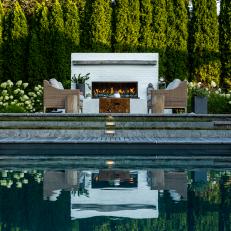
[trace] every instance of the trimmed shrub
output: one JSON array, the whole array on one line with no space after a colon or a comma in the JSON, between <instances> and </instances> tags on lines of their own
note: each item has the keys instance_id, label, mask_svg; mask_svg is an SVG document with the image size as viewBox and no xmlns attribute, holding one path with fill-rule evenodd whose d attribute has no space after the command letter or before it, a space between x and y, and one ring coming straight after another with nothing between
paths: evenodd
<instances>
[{"instance_id":1,"label":"trimmed shrub","mask_svg":"<svg viewBox=\"0 0 231 231\"><path fill-rule=\"evenodd\" d=\"M152 21L153 5L151 0L141 0L140 3L140 32L139 45L140 49L138 49L142 52L148 52L152 51L152 42L153 36L152 25Z\"/></svg>"},{"instance_id":2,"label":"trimmed shrub","mask_svg":"<svg viewBox=\"0 0 231 231\"><path fill-rule=\"evenodd\" d=\"M192 3L193 3L192 30L192 57L193 65L192 74L192 78L194 81L201 82L210 83L213 79L218 85L220 81L220 70L219 47L219 39L218 22L216 5L216 1L212 0L200 0L202 1L193 0Z\"/></svg>"},{"instance_id":3,"label":"trimmed shrub","mask_svg":"<svg viewBox=\"0 0 231 231\"><path fill-rule=\"evenodd\" d=\"M128 24L127 33L128 51L135 52L139 51L138 50L139 43L140 29L140 5L139 0L129 0L129 7Z\"/></svg>"},{"instance_id":4,"label":"trimmed shrub","mask_svg":"<svg viewBox=\"0 0 231 231\"><path fill-rule=\"evenodd\" d=\"M4 68L4 72L5 76L6 76L14 81L21 79L26 80L27 78L27 71L26 66L27 62L28 34L27 19L18 2L16 1L13 6L13 7L6 16L5 26L4 41Z\"/></svg>"},{"instance_id":5,"label":"trimmed shrub","mask_svg":"<svg viewBox=\"0 0 231 231\"><path fill-rule=\"evenodd\" d=\"M4 15L4 11L1 0L0 1L0 81L4 80L3 79L4 74L3 71L3 23Z\"/></svg>"},{"instance_id":6,"label":"trimmed shrub","mask_svg":"<svg viewBox=\"0 0 231 231\"><path fill-rule=\"evenodd\" d=\"M49 64L49 57L50 59L49 52L50 42L49 31L48 10L44 3L41 4L37 3L35 10L35 14L33 18L32 24L32 28L30 32L29 50L28 69L28 74L29 78L28 79L29 83L37 84L41 84L44 79L48 79L49 77L49 70L48 72Z\"/></svg>"},{"instance_id":7,"label":"trimmed shrub","mask_svg":"<svg viewBox=\"0 0 231 231\"><path fill-rule=\"evenodd\" d=\"M120 52L128 50L127 45L128 47L127 36L127 29L129 21L128 17L129 11L129 1L127 0L118 0L116 1L115 12L115 23L114 42L114 49L116 52Z\"/></svg>"},{"instance_id":8,"label":"trimmed shrub","mask_svg":"<svg viewBox=\"0 0 231 231\"><path fill-rule=\"evenodd\" d=\"M71 57L71 53L76 52L78 52L80 47L80 23L79 12L77 6L71 0L67 0L63 6L64 27L65 41L65 46L66 58L65 60L67 68L68 66L67 73L67 80L62 83L65 85L69 84L68 88L69 86L70 88L70 84L69 82L71 75L71 63L70 61Z\"/></svg>"},{"instance_id":9,"label":"trimmed shrub","mask_svg":"<svg viewBox=\"0 0 231 231\"><path fill-rule=\"evenodd\" d=\"M215 114L230 114L231 112L231 99L230 94L220 93L219 91L217 92L211 92L208 98L208 113Z\"/></svg>"},{"instance_id":10,"label":"trimmed shrub","mask_svg":"<svg viewBox=\"0 0 231 231\"><path fill-rule=\"evenodd\" d=\"M84 9L82 13L81 19L82 17L81 24L81 29L80 46L80 50L85 52L90 51L91 51L91 27L90 20L92 13L92 0L85 0Z\"/></svg>"},{"instance_id":11,"label":"trimmed shrub","mask_svg":"<svg viewBox=\"0 0 231 231\"><path fill-rule=\"evenodd\" d=\"M91 43L92 51L95 52L102 52L111 51L112 29L112 12L111 1L109 0L94 0L92 8L92 12L90 20L91 28Z\"/></svg>"},{"instance_id":12,"label":"trimmed shrub","mask_svg":"<svg viewBox=\"0 0 231 231\"><path fill-rule=\"evenodd\" d=\"M152 49L153 52L158 52L159 54L159 75L161 76L165 76L166 72L166 58L165 54L166 48L166 39L167 19L166 0L153 0L153 13L152 28L153 32Z\"/></svg>"},{"instance_id":13,"label":"trimmed shrub","mask_svg":"<svg viewBox=\"0 0 231 231\"><path fill-rule=\"evenodd\" d=\"M77 7L71 0L67 0L64 5L63 8L64 25L65 29L64 34L65 32L66 46L66 53L67 51L69 58L72 52L77 52L79 48L80 44L80 23L79 12Z\"/></svg>"},{"instance_id":14,"label":"trimmed shrub","mask_svg":"<svg viewBox=\"0 0 231 231\"><path fill-rule=\"evenodd\" d=\"M1 107L0 105L0 113L25 113L26 111L22 106L14 105L9 105L5 107Z\"/></svg>"},{"instance_id":15,"label":"trimmed shrub","mask_svg":"<svg viewBox=\"0 0 231 231\"><path fill-rule=\"evenodd\" d=\"M221 82L224 87L230 90L231 90L231 1L229 0L223 0L221 1L220 14L220 24L219 22L220 28L220 41L221 61L222 67L221 78Z\"/></svg>"},{"instance_id":16,"label":"trimmed shrub","mask_svg":"<svg viewBox=\"0 0 231 231\"><path fill-rule=\"evenodd\" d=\"M69 71L69 66L67 60L70 60L70 57L67 57L66 50L65 37L64 33L65 31L64 27L63 14L61 7L61 6L58 0L55 0L55 1L52 6L49 20L50 24L51 41L50 60L50 71L49 75L51 78L55 78L63 83L66 79L70 79L70 76L68 75Z\"/></svg>"},{"instance_id":17,"label":"trimmed shrub","mask_svg":"<svg viewBox=\"0 0 231 231\"><path fill-rule=\"evenodd\" d=\"M137 0L118 0L116 1L115 12L115 23L114 42L115 40L114 48L116 52L134 52L138 51L139 42L140 20L139 1Z\"/></svg>"},{"instance_id":18,"label":"trimmed shrub","mask_svg":"<svg viewBox=\"0 0 231 231\"><path fill-rule=\"evenodd\" d=\"M166 77L167 81L171 81L174 79L182 79L180 80L188 79L188 52L187 48L188 36L188 13L185 2L184 0L168 0L167 3L167 13L168 17L167 18L168 22L167 31L167 38L166 42L167 46L166 51Z\"/></svg>"}]
</instances>

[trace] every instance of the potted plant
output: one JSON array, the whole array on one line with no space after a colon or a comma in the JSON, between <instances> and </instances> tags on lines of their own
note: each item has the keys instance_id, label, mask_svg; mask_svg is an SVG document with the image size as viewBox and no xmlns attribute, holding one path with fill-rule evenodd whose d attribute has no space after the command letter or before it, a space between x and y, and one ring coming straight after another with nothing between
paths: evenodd
<instances>
[{"instance_id":1,"label":"potted plant","mask_svg":"<svg viewBox=\"0 0 231 231\"><path fill-rule=\"evenodd\" d=\"M197 86L191 89L192 98L193 106L193 111L198 114L207 114L208 112L208 98L209 92L206 88L199 84Z\"/></svg>"},{"instance_id":2,"label":"potted plant","mask_svg":"<svg viewBox=\"0 0 231 231\"><path fill-rule=\"evenodd\" d=\"M90 99L91 97L91 93L87 93L86 96L86 98Z\"/></svg>"},{"instance_id":3,"label":"potted plant","mask_svg":"<svg viewBox=\"0 0 231 231\"><path fill-rule=\"evenodd\" d=\"M90 73L88 73L84 75L80 74L77 77L74 73L74 76L72 78L72 83L75 83L76 85L76 89L80 89L80 90L83 94L85 97L85 82L90 78L89 74L90 76Z\"/></svg>"}]
</instances>

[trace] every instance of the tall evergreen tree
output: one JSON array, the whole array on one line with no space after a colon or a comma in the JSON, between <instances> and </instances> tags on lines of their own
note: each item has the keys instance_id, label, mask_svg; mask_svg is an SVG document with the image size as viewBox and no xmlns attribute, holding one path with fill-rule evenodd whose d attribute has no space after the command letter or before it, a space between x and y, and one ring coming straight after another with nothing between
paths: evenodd
<instances>
[{"instance_id":1,"label":"tall evergreen tree","mask_svg":"<svg viewBox=\"0 0 231 231\"><path fill-rule=\"evenodd\" d=\"M65 34L63 17L63 13L61 7L61 6L58 0L55 0L55 1L52 5L50 16L50 24L51 42L52 46L51 47L51 51L50 56L51 60L50 69L50 76L57 79L62 82L64 82L71 77L68 75L69 71L68 72L69 65L67 65L67 58L65 46Z\"/></svg>"},{"instance_id":2,"label":"tall evergreen tree","mask_svg":"<svg viewBox=\"0 0 231 231\"><path fill-rule=\"evenodd\" d=\"M86 6L85 8L86 2L88 0L73 0L73 1L76 5L78 9L80 22L79 21L80 37L80 45L79 49L80 51L84 51L83 46L84 42L85 26L85 12Z\"/></svg>"},{"instance_id":3,"label":"tall evergreen tree","mask_svg":"<svg viewBox=\"0 0 231 231\"><path fill-rule=\"evenodd\" d=\"M29 78L29 82L39 84L41 84L44 79L48 79L49 77L49 64L50 66L49 58L50 60L49 53L50 40L49 33L49 32L48 10L44 3L44 2L41 4L37 3L31 29L29 47L28 72Z\"/></svg>"},{"instance_id":4,"label":"tall evergreen tree","mask_svg":"<svg viewBox=\"0 0 231 231\"><path fill-rule=\"evenodd\" d=\"M188 52L187 48L188 34L188 13L186 4L185 0L167 0L168 24L167 29L167 33L166 64L166 77L168 81L175 79L188 79Z\"/></svg>"},{"instance_id":5,"label":"tall evergreen tree","mask_svg":"<svg viewBox=\"0 0 231 231\"><path fill-rule=\"evenodd\" d=\"M72 52L77 52L79 48L80 44L80 24L79 12L77 6L70 0L66 0L66 1L63 8L64 28L65 28L66 48L69 58L71 53Z\"/></svg>"},{"instance_id":6,"label":"tall evergreen tree","mask_svg":"<svg viewBox=\"0 0 231 231\"><path fill-rule=\"evenodd\" d=\"M152 0L140 0L140 19L141 23L140 28L140 36L139 40L140 46L140 51L146 52L152 50L152 41L153 37L152 24L152 19L153 7Z\"/></svg>"},{"instance_id":7,"label":"tall evergreen tree","mask_svg":"<svg viewBox=\"0 0 231 231\"><path fill-rule=\"evenodd\" d=\"M165 56L166 46L166 40L167 20L166 1L167 0L153 0L153 24L152 28L153 32L152 49L155 52L159 53L159 75L161 76L165 76L166 68L166 60Z\"/></svg>"},{"instance_id":8,"label":"tall evergreen tree","mask_svg":"<svg viewBox=\"0 0 231 231\"><path fill-rule=\"evenodd\" d=\"M70 0L67 0L63 6L64 27L64 28L66 52L66 66L68 66L67 72L67 76L71 77L71 63L70 61L71 57L71 53L79 51L80 45L80 23L79 12L77 7L75 3Z\"/></svg>"},{"instance_id":9,"label":"tall evergreen tree","mask_svg":"<svg viewBox=\"0 0 231 231\"><path fill-rule=\"evenodd\" d=\"M127 30L128 36L128 42L130 45L130 51L134 52L138 51L139 42L140 30L140 4L139 0L129 0L129 19L128 32Z\"/></svg>"},{"instance_id":10,"label":"tall evergreen tree","mask_svg":"<svg viewBox=\"0 0 231 231\"><path fill-rule=\"evenodd\" d=\"M77 6L78 10L79 10L81 16L81 12L83 12L86 2L86 0L73 0L73 1Z\"/></svg>"},{"instance_id":11,"label":"tall evergreen tree","mask_svg":"<svg viewBox=\"0 0 231 231\"><path fill-rule=\"evenodd\" d=\"M90 19L91 27L91 43L92 51L99 51L103 52L107 51L111 51L111 43L112 37L111 39L112 33L112 13L111 0L95 0L93 4L92 10L92 14Z\"/></svg>"},{"instance_id":12,"label":"tall evergreen tree","mask_svg":"<svg viewBox=\"0 0 231 231\"><path fill-rule=\"evenodd\" d=\"M27 73L26 69L27 59L27 46L28 32L27 21L25 15L20 6L18 2L16 1L13 6L13 7L7 16L6 21L5 28L5 32L4 36L5 36L4 54L5 58L4 59L4 68L5 74L7 78L13 80L11 81L23 80L27 81Z\"/></svg>"},{"instance_id":13,"label":"tall evergreen tree","mask_svg":"<svg viewBox=\"0 0 231 231\"><path fill-rule=\"evenodd\" d=\"M91 29L90 20L92 13L92 0L85 0L84 10L81 14L81 18L82 18L80 26L81 31L80 42L81 51L91 51Z\"/></svg>"},{"instance_id":14,"label":"tall evergreen tree","mask_svg":"<svg viewBox=\"0 0 231 231\"><path fill-rule=\"evenodd\" d=\"M0 1L0 82L3 81L4 74L3 69L3 57L4 59L3 52L3 26L4 12L1 0Z\"/></svg>"},{"instance_id":15,"label":"tall evergreen tree","mask_svg":"<svg viewBox=\"0 0 231 231\"><path fill-rule=\"evenodd\" d=\"M115 28L114 37L115 45L114 47L115 51L120 52L126 51L127 52L134 52L138 50L139 41L140 21L140 7L139 0L117 0L116 2L115 15Z\"/></svg>"},{"instance_id":16,"label":"tall evergreen tree","mask_svg":"<svg viewBox=\"0 0 231 231\"><path fill-rule=\"evenodd\" d=\"M29 50L28 57L28 82L30 83L37 84L41 84L41 78L42 76L40 70L43 65L44 64L40 61L43 61L40 51L39 40L36 28L36 24L32 23L32 29L30 32ZM47 77L46 75L46 77L45 80Z\"/></svg>"},{"instance_id":17,"label":"tall evergreen tree","mask_svg":"<svg viewBox=\"0 0 231 231\"><path fill-rule=\"evenodd\" d=\"M129 0L118 0L116 1L115 12L115 23L114 42L114 48L116 52L120 52L128 50L127 49L127 29L128 23L129 5Z\"/></svg>"},{"instance_id":18,"label":"tall evergreen tree","mask_svg":"<svg viewBox=\"0 0 231 231\"><path fill-rule=\"evenodd\" d=\"M192 79L198 81L209 83L213 80L218 84L220 79L220 70L219 47L219 39L218 22L216 5L216 1L212 0L200 0L202 1L193 0L193 10L192 25L193 33L192 46L193 68L192 72L193 74Z\"/></svg>"},{"instance_id":19,"label":"tall evergreen tree","mask_svg":"<svg viewBox=\"0 0 231 231\"><path fill-rule=\"evenodd\" d=\"M165 74L167 82L168 81L172 81L173 78L174 80L174 69L175 65L174 60L176 52L174 49L174 43L177 36L177 34L175 26L176 16L174 10L174 0L168 0L167 2L166 0L167 19L166 38L166 49L165 53L166 57L166 61L165 65L166 67L166 74Z\"/></svg>"},{"instance_id":20,"label":"tall evergreen tree","mask_svg":"<svg viewBox=\"0 0 231 231\"><path fill-rule=\"evenodd\" d=\"M221 58L222 68L221 77L222 77L221 81L225 88L231 89L231 1L229 0L223 0L221 1L220 14L220 44Z\"/></svg>"}]
</instances>

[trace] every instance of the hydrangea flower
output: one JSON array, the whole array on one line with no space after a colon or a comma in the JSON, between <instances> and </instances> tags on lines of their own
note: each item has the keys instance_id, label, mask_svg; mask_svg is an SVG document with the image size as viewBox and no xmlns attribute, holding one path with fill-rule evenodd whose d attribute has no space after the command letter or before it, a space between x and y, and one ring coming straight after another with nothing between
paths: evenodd
<instances>
[{"instance_id":1,"label":"hydrangea flower","mask_svg":"<svg viewBox=\"0 0 231 231\"><path fill-rule=\"evenodd\" d=\"M217 86L215 82L213 81L211 81L211 87L214 88Z\"/></svg>"},{"instance_id":2,"label":"hydrangea flower","mask_svg":"<svg viewBox=\"0 0 231 231\"><path fill-rule=\"evenodd\" d=\"M16 82L16 84L18 87L22 85L22 80L20 80Z\"/></svg>"},{"instance_id":3,"label":"hydrangea flower","mask_svg":"<svg viewBox=\"0 0 231 231\"><path fill-rule=\"evenodd\" d=\"M23 83L23 88L25 89L28 85L28 83Z\"/></svg>"},{"instance_id":4,"label":"hydrangea flower","mask_svg":"<svg viewBox=\"0 0 231 231\"><path fill-rule=\"evenodd\" d=\"M13 82L11 80L7 80L6 84L7 84L8 87L12 87L13 86Z\"/></svg>"},{"instance_id":5,"label":"hydrangea flower","mask_svg":"<svg viewBox=\"0 0 231 231\"><path fill-rule=\"evenodd\" d=\"M14 94L18 94L20 90L21 89L16 89L15 91L14 89Z\"/></svg>"},{"instance_id":6,"label":"hydrangea flower","mask_svg":"<svg viewBox=\"0 0 231 231\"><path fill-rule=\"evenodd\" d=\"M3 96L7 95L7 90L3 90L2 93Z\"/></svg>"},{"instance_id":7,"label":"hydrangea flower","mask_svg":"<svg viewBox=\"0 0 231 231\"><path fill-rule=\"evenodd\" d=\"M6 88L7 86L7 84L8 83L4 82L1 84L1 88Z\"/></svg>"}]
</instances>

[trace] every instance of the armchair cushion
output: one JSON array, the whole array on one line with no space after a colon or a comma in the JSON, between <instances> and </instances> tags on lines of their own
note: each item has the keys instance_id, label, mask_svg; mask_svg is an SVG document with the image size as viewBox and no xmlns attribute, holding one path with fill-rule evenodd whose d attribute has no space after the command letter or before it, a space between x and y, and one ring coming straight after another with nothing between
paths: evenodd
<instances>
[{"instance_id":1,"label":"armchair cushion","mask_svg":"<svg viewBox=\"0 0 231 231\"><path fill-rule=\"evenodd\" d=\"M176 88L180 85L181 81L180 79L176 79L174 80L168 84L167 88L165 89L167 90L171 90Z\"/></svg>"},{"instance_id":2,"label":"armchair cushion","mask_svg":"<svg viewBox=\"0 0 231 231\"><path fill-rule=\"evenodd\" d=\"M64 88L61 82L59 82L54 78L50 79L49 81L52 87L56 88L57 89L62 89L63 91Z\"/></svg>"}]
</instances>

